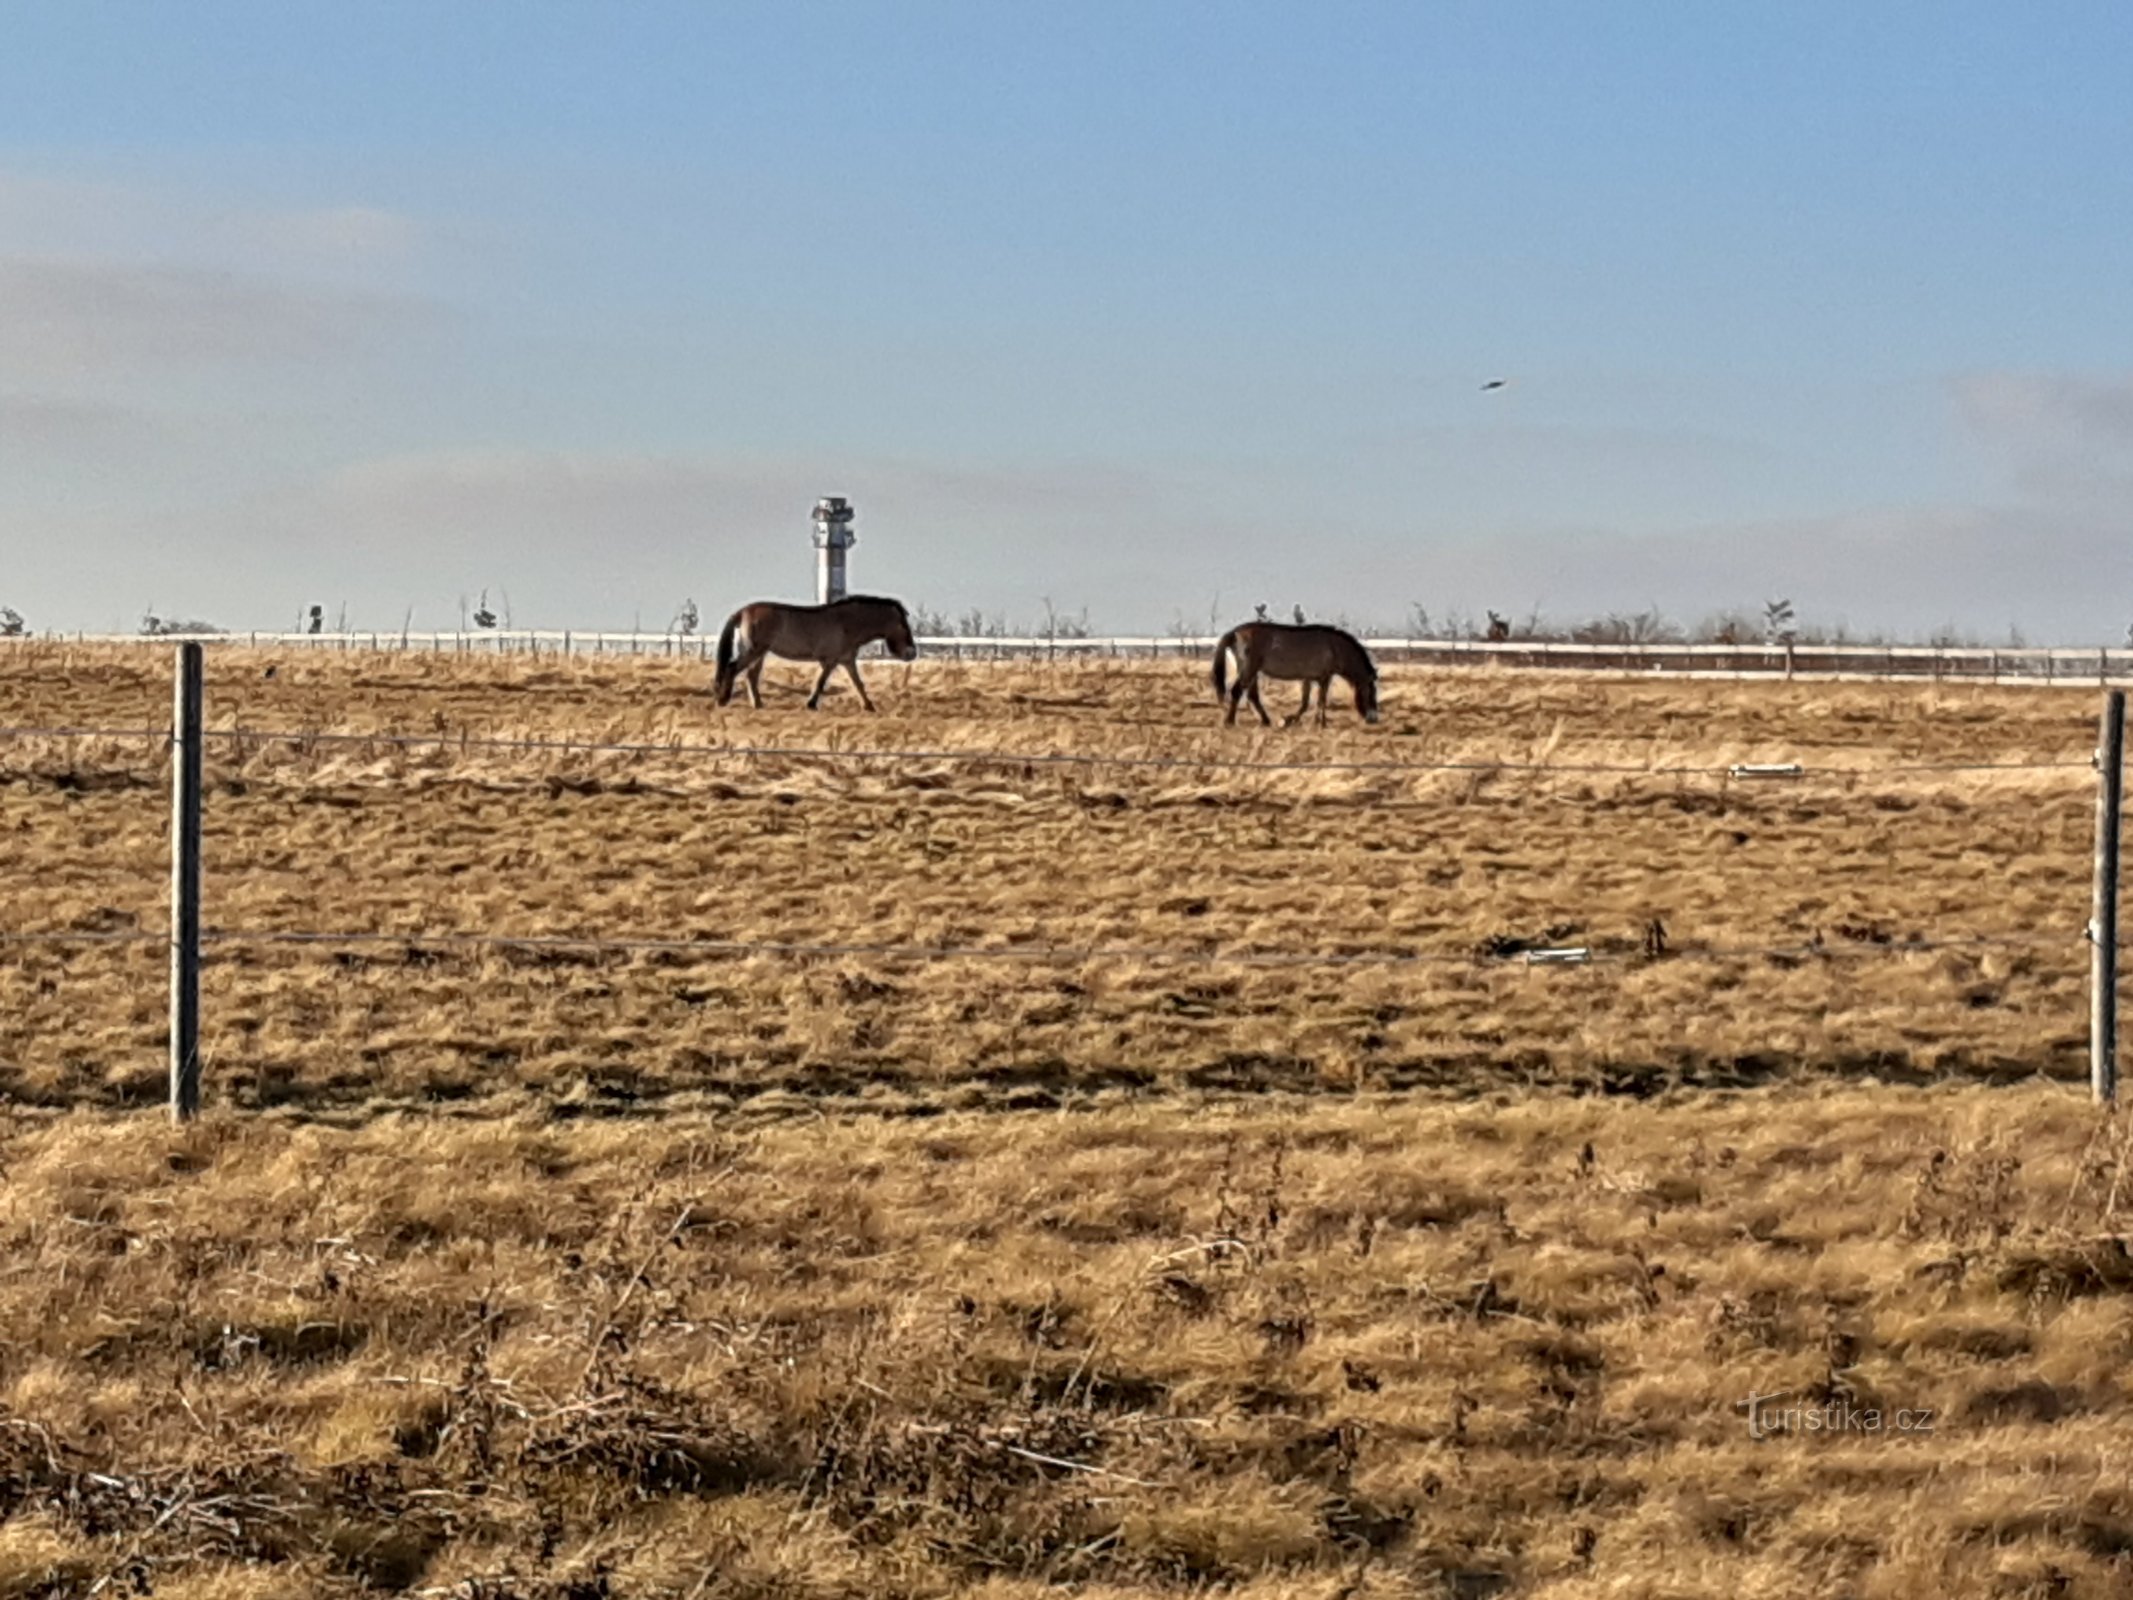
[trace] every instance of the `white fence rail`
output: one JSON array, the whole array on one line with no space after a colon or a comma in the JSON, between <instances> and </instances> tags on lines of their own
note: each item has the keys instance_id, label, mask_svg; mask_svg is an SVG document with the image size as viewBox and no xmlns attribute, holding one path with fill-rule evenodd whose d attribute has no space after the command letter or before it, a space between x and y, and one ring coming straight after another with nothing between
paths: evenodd
<instances>
[{"instance_id":1,"label":"white fence rail","mask_svg":"<svg viewBox=\"0 0 2133 1600\"><path fill-rule=\"evenodd\" d=\"M1736 678L1915 679L2079 686L2133 681L2133 648L2075 647L2009 648L1815 643L1797 645L1632 643L1366 637L1366 643L1379 661L1460 668L1566 670ZM548 630L479 630L448 632L389 631L326 633L236 632L188 635L50 633L0 637L0 644L52 643L166 646L192 639L208 645L461 654L535 654L711 657L715 641L707 634ZM1204 658L1214 646L1214 636L1114 636L1075 638L1024 636L920 636L922 652L958 659Z\"/></svg>"}]
</instances>

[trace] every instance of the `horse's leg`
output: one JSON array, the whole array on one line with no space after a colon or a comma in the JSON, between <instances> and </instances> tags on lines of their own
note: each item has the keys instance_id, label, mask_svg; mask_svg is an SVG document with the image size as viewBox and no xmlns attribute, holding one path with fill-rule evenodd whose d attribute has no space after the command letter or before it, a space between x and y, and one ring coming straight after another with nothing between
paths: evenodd
<instances>
[{"instance_id":1,"label":"horse's leg","mask_svg":"<svg viewBox=\"0 0 2133 1600\"><path fill-rule=\"evenodd\" d=\"M842 665L858 693L865 709L870 713L874 713L877 709L869 696L856 664L856 657L847 657Z\"/></svg>"},{"instance_id":2,"label":"horse's leg","mask_svg":"<svg viewBox=\"0 0 2133 1600\"><path fill-rule=\"evenodd\" d=\"M1319 698L1317 724L1321 728L1327 726L1331 676L1318 679L1318 694Z\"/></svg>"},{"instance_id":3,"label":"horse's leg","mask_svg":"<svg viewBox=\"0 0 2133 1600\"><path fill-rule=\"evenodd\" d=\"M1312 683L1309 679L1304 681L1302 699L1298 709L1294 714L1284 719L1284 726L1292 726L1301 721L1309 710L1311 703Z\"/></svg>"},{"instance_id":4,"label":"horse's leg","mask_svg":"<svg viewBox=\"0 0 2133 1600\"><path fill-rule=\"evenodd\" d=\"M1265 707L1260 692L1256 673L1251 679L1247 696L1263 726L1272 726L1272 720Z\"/></svg>"},{"instance_id":5,"label":"horse's leg","mask_svg":"<svg viewBox=\"0 0 2133 1600\"><path fill-rule=\"evenodd\" d=\"M763 705L760 683L767 656L767 652L757 655L747 664L743 672L752 708L760 710Z\"/></svg>"},{"instance_id":6,"label":"horse's leg","mask_svg":"<svg viewBox=\"0 0 2133 1600\"><path fill-rule=\"evenodd\" d=\"M820 702L837 664L832 661L822 665L815 688L806 703L808 710L819 709Z\"/></svg>"}]
</instances>

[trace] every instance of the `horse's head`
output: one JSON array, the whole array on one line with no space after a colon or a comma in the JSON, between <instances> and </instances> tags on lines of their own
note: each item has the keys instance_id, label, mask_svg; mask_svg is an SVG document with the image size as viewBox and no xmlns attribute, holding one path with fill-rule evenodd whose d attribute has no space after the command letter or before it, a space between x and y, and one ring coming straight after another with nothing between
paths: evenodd
<instances>
[{"instance_id":1,"label":"horse's head","mask_svg":"<svg viewBox=\"0 0 2133 1600\"><path fill-rule=\"evenodd\" d=\"M1374 666L1369 666L1354 681L1355 703L1366 724L1376 725L1379 720L1379 707L1377 677Z\"/></svg>"},{"instance_id":2,"label":"horse's head","mask_svg":"<svg viewBox=\"0 0 2133 1600\"><path fill-rule=\"evenodd\" d=\"M891 602L891 613L883 638L886 648L901 661L909 662L915 659L918 652L907 611L900 602Z\"/></svg>"}]
</instances>

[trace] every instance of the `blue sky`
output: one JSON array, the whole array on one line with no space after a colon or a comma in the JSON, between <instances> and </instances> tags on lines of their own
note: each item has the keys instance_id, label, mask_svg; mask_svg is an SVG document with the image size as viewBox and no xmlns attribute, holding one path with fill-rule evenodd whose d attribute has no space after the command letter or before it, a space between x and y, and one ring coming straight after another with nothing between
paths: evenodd
<instances>
[{"instance_id":1,"label":"blue sky","mask_svg":"<svg viewBox=\"0 0 2133 1600\"><path fill-rule=\"evenodd\" d=\"M1033 617L1044 596L1113 630L1163 629L1268 604L1393 626L1413 607L1576 616L1653 605L1684 619L1785 594L1810 618L1868 628L2116 641L2133 610L2133 6L1820 4L1086 5L473 5L0 5L0 597L42 627L130 627L144 609L271 628L315 600L365 626L454 626L460 595L507 592L520 625L617 626L809 589L806 509L824 492L858 503L857 580L941 609Z\"/></svg>"}]
</instances>

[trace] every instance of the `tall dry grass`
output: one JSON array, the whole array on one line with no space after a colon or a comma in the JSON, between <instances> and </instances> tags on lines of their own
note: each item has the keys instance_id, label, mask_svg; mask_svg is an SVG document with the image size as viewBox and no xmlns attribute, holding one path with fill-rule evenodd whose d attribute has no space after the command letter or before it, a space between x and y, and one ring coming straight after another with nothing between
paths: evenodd
<instances>
[{"instance_id":1,"label":"tall dry grass","mask_svg":"<svg viewBox=\"0 0 2133 1600\"><path fill-rule=\"evenodd\" d=\"M1351 1092L1508 1081L1620 1090L1813 1074L2007 1079L2080 1070L2089 807L2084 703L2039 692L1389 675L1384 728L1225 730L1196 675L1177 663L877 668L886 716L802 713L711 709L698 666L670 661L214 656L209 719L216 728L435 735L448 745L218 741L209 764L207 923L236 933L349 932L391 938L346 950L235 943L211 947L206 1045L214 1091L241 1104L366 1114L393 1105L729 1107L778 1093L906 1106L1255 1089ZM16 885L9 927L153 934L165 876L161 755L150 737L0 741L0 870ZM0 971L0 1088L40 1105L133 1104L157 1092L160 957L151 944L15 948ZM167 714L160 662L142 653L37 648L8 655L0 717L7 725L148 726ZM1158 958L920 961L459 948L427 936L456 934L1158 953ZM1282 770L705 754L736 739L752 745L1097 754L1146 760L1394 762L1395 770ZM1582 970L1538 970L1493 956L1546 942L1588 945L1610 961ZM1414 965L1223 966L1246 954L1417 958ZM1721 775L1735 761L1803 761L1801 782L1758 786ZM489 749L482 738L620 741L657 750ZM1890 771L1959 763L2075 762L2037 771ZM1891 944L2015 939L2015 944L1901 954Z\"/></svg>"},{"instance_id":2,"label":"tall dry grass","mask_svg":"<svg viewBox=\"0 0 2133 1600\"><path fill-rule=\"evenodd\" d=\"M792 1119L743 1132L698 1119L633 1124L388 1116L354 1132L218 1115L193 1132L83 1115L8 1130L0 1214L0 1593L228 1596L380 1590L454 1596L1020 1594L1063 1583L1097 1594L1398 1595L2120 1595L2130 1573L2127 1358L2133 1353L2125 1130L2058 1089L1682 1094L1649 1104L1506 1094L1458 1105L1321 1101L1305 1109L1139 1107L1072 1117L953 1113L932 1120Z\"/></svg>"},{"instance_id":3,"label":"tall dry grass","mask_svg":"<svg viewBox=\"0 0 2133 1600\"><path fill-rule=\"evenodd\" d=\"M213 945L207 980L208 1120L174 1133L151 1111L165 1047L157 945L0 947L0 1596L412 1593L473 1599L1086 1593L1122 1596L2107 1596L2133 1581L2127 1369L2133 1350L2133 1146L2066 1081L2079 1068L2089 780L2084 771L1891 773L1889 767L2083 759L2092 709L2081 698L1976 689L1714 685L1389 673L1385 726L1223 731L1196 674L1174 664L876 669L883 715L715 710L683 662L281 656L211 657L215 726L440 736L450 747L221 742L209 763L209 926L391 933L362 948ZM155 933L165 864L161 754L139 738L0 738L0 928ZM1255 967L1187 960L947 961L451 948L442 932L1445 955L1417 965ZM0 725L151 727L168 712L164 662L43 646L0 656ZM1523 773L830 762L679 749L732 741L1147 757L1534 763ZM1549 937L1619 958L1584 969L1527 968L1486 954ZM1796 759L1809 777L1775 787L1656 770ZM662 743L663 753L482 749L483 736ZM1883 938L2037 935L2036 946L1891 954Z\"/></svg>"}]
</instances>

